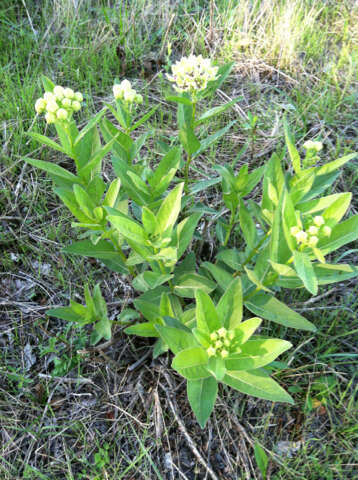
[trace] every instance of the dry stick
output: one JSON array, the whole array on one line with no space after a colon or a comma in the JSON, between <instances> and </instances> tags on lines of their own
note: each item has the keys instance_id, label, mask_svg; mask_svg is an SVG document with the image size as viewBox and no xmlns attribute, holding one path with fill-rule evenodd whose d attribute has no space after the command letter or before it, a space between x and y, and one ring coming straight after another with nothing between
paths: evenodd
<instances>
[{"instance_id":1,"label":"dry stick","mask_svg":"<svg viewBox=\"0 0 358 480\"><path fill-rule=\"evenodd\" d=\"M168 402L176 421L178 424L179 428L183 434L190 448L197 459L206 469L209 474L213 480L219 480L215 473L207 463L202 456L195 445L178 413L176 408L171 400L169 391L172 391L173 389L170 379L167 373L163 370L163 374L167 382L169 389L163 388L166 394Z\"/></svg>"}]
</instances>

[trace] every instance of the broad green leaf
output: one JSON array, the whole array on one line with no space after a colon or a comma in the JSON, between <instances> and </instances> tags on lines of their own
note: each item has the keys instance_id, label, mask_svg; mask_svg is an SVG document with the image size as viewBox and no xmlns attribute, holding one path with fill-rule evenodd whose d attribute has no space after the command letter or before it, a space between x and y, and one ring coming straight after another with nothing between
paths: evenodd
<instances>
[{"instance_id":1,"label":"broad green leaf","mask_svg":"<svg viewBox=\"0 0 358 480\"><path fill-rule=\"evenodd\" d=\"M303 170L299 174L293 176L290 182L290 186L289 190L290 192L290 196L294 205L296 205L311 189L315 179L315 174L314 170Z\"/></svg>"},{"instance_id":2,"label":"broad green leaf","mask_svg":"<svg viewBox=\"0 0 358 480\"><path fill-rule=\"evenodd\" d=\"M219 328L223 326L222 319L219 318L218 313L213 302L207 293L201 290L198 290L195 295L196 303L196 315L197 327L199 330L211 332L218 330Z\"/></svg>"},{"instance_id":3,"label":"broad green leaf","mask_svg":"<svg viewBox=\"0 0 358 480\"><path fill-rule=\"evenodd\" d=\"M257 239L257 235L256 226L254 221L245 205L241 199L239 206L239 212L240 226L245 240L247 244L250 248L254 248L256 244Z\"/></svg>"},{"instance_id":4,"label":"broad green leaf","mask_svg":"<svg viewBox=\"0 0 358 480\"><path fill-rule=\"evenodd\" d=\"M93 117L81 131L76 138L74 142L74 146L75 146L83 139L86 134L96 126L108 109L105 107Z\"/></svg>"},{"instance_id":5,"label":"broad green leaf","mask_svg":"<svg viewBox=\"0 0 358 480\"><path fill-rule=\"evenodd\" d=\"M341 282L348 279L358 276L358 267L352 265L344 264L329 264L314 264L315 273L318 281L319 285L324 285L332 283Z\"/></svg>"},{"instance_id":6,"label":"broad green leaf","mask_svg":"<svg viewBox=\"0 0 358 480\"><path fill-rule=\"evenodd\" d=\"M296 173L299 173L301 170L301 163L300 156L296 148L294 143L294 139L289 129L286 119L284 118L283 122L285 135L286 144L293 167Z\"/></svg>"},{"instance_id":7,"label":"broad green leaf","mask_svg":"<svg viewBox=\"0 0 358 480\"><path fill-rule=\"evenodd\" d=\"M79 175L85 178L89 176L94 173L99 173L101 169L101 162L104 156L111 150L112 146L116 140L116 137L115 137L105 145L95 152L89 160L78 172Z\"/></svg>"},{"instance_id":8,"label":"broad green leaf","mask_svg":"<svg viewBox=\"0 0 358 480\"><path fill-rule=\"evenodd\" d=\"M355 215L333 227L332 231L331 236L325 238L320 241L319 247L323 254L326 255L331 252L336 250L342 246L346 244L354 241L358 239L358 215Z\"/></svg>"},{"instance_id":9,"label":"broad green leaf","mask_svg":"<svg viewBox=\"0 0 358 480\"><path fill-rule=\"evenodd\" d=\"M263 284L258 276L255 271L249 269L245 266L244 268L248 278L258 289L268 292L271 292L271 290Z\"/></svg>"},{"instance_id":10,"label":"broad green leaf","mask_svg":"<svg viewBox=\"0 0 358 480\"><path fill-rule=\"evenodd\" d=\"M257 317L253 317L243 322L235 328L234 333L235 331L235 337L238 341L240 345L245 344L254 333L261 324L262 323L262 319Z\"/></svg>"},{"instance_id":11,"label":"broad green leaf","mask_svg":"<svg viewBox=\"0 0 358 480\"><path fill-rule=\"evenodd\" d=\"M172 147L166 154L159 163L152 176L149 177L148 180L149 185L153 188L158 196L162 194L166 189L174 175L179 167L181 155L181 151L179 147ZM166 184L162 184L162 178L170 174L170 177L167 177Z\"/></svg>"},{"instance_id":12,"label":"broad green leaf","mask_svg":"<svg viewBox=\"0 0 358 480\"><path fill-rule=\"evenodd\" d=\"M192 105L192 103L190 99L186 97L180 96L167 96L166 99L168 101L174 102L190 106Z\"/></svg>"},{"instance_id":13,"label":"broad green leaf","mask_svg":"<svg viewBox=\"0 0 358 480\"><path fill-rule=\"evenodd\" d=\"M198 119L195 123L195 125L199 125L203 123L213 117L222 113L228 109L230 107L239 101L243 99L243 97L239 96L228 102L226 104L215 107L208 110L198 118Z\"/></svg>"},{"instance_id":14,"label":"broad green leaf","mask_svg":"<svg viewBox=\"0 0 358 480\"><path fill-rule=\"evenodd\" d=\"M229 329L233 329L241 323L243 307L241 279L236 277L231 283L219 301L216 308L221 323L225 328Z\"/></svg>"},{"instance_id":15,"label":"broad green leaf","mask_svg":"<svg viewBox=\"0 0 358 480\"><path fill-rule=\"evenodd\" d=\"M267 164L265 170L263 184L263 189L262 202L261 206L263 211L266 210L270 212L273 212L275 206L273 201L271 199L270 190L274 185L275 191L282 192L285 184L285 180L281 164L281 159L275 152Z\"/></svg>"},{"instance_id":16,"label":"broad green leaf","mask_svg":"<svg viewBox=\"0 0 358 480\"><path fill-rule=\"evenodd\" d=\"M187 380L187 393L189 402L197 420L202 429L204 427L214 407L217 395L218 389L217 381L212 377L196 380Z\"/></svg>"},{"instance_id":17,"label":"broad green leaf","mask_svg":"<svg viewBox=\"0 0 358 480\"><path fill-rule=\"evenodd\" d=\"M41 75L41 78L44 89L47 92L53 92L55 85L47 76L43 75Z\"/></svg>"},{"instance_id":18,"label":"broad green leaf","mask_svg":"<svg viewBox=\"0 0 358 480\"><path fill-rule=\"evenodd\" d=\"M114 208L117 201L117 200L121 185L120 178L116 178L111 182L109 186L103 202L103 206L108 206L112 208Z\"/></svg>"},{"instance_id":19,"label":"broad green leaf","mask_svg":"<svg viewBox=\"0 0 358 480\"><path fill-rule=\"evenodd\" d=\"M206 369L214 376L217 381L222 381L225 375L226 371L225 363L224 359L218 356L214 356L209 358L208 364L206 365Z\"/></svg>"},{"instance_id":20,"label":"broad green leaf","mask_svg":"<svg viewBox=\"0 0 358 480\"><path fill-rule=\"evenodd\" d=\"M157 214L157 228L155 233L162 234L168 231L171 231L176 221L180 211L181 207L181 199L184 183L182 182L175 187L167 196L162 203L160 208Z\"/></svg>"},{"instance_id":21,"label":"broad green leaf","mask_svg":"<svg viewBox=\"0 0 358 480\"><path fill-rule=\"evenodd\" d=\"M178 260L182 256L189 245L192 239L194 232L199 221L202 215L201 213L194 213L180 222L177 227L176 231L178 239Z\"/></svg>"},{"instance_id":22,"label":"broad green leaf","mask_svg":"<svg viewBox=\"0 0 358 480\"><path fill-rule=\"evenodd\" d=\"M81 184L83 181L73 174L56 164L45 161L24 157L23 160L35 167L45 171L54 176L59 177L65 180L69 181L74 184Z\"/></svg>"},{"instance_id":23,"label":"broad green leaf","mask_svg":"<svg viewBox=\"0 0 358 480\"><path fill-rule=\"evenodd\" d=\"M142 207L142 223L145 230L147 234L153 234L157 229L158 231L158 224L157 219L153 212L146 207Z\"/></svg>"},{"instance_id":24,"label":"broad green leaf","mask_svg":"<svg viewBox=\"0 0 358 480\"><path fill-rule=\"evenodd\" d=\"M155 272L147 271L140 274L132 280L132 284L135 289L141 291L147 291L157 287L161 285L171 279L174 276L170 274L162 274L159 272Z\"/></svg>"},{"instance_id":25,"label":"broad green leaf","mask_svg":"<svg viewBox=\"0 0 358 480\"><path fill-rule=\"evenodd\" d=\"M150 194L149 189L145 182L145 181L142 180L139 175L138 176L135 172L128 170L128 175L132 181L132 182L137 190L141 192L145 195L149 196Z\"/></svg>"},{"instance_id":26,"label":"broad green leaf","mask_svg":"<svg viewBox=\"0 0 358 480\"><path fill-rule=\"evenodd\" d=\"M40 143L48 146L55 150L59 151L64 154L68 153L64 148L57 143L51 139L45 136L35 132L27 132L29 133L27 134Z\"/></svg>"},{"instance_id":27,"label":"broad green leaf","mask_svg":"<svg viewBox=\"0 0 358 480\"><path fill-rule=\"evenodd\" d=\"M210 280L206 277L199 275L195 273L189 273L181 276L176 280L174 287L174 293L181 297L188 298L194 298L196 290L202 290L208 294L216 288L216 284Z\"/></svg>"},{"instance_id":28,"label":"broad green leaf","mask_svg":"<svg viewBox=\"0 0 358 480\"><path fill-rule=\"evenodd\" d=\"M179 139L185 151L190 155L192 155L200 149L201 143L196 136L192 127L186 124L180 129L179 134Z\"/></svg>"},{"instance_id":29,"label":"broad green leaf","mask_svg":"<svg viewBox=\"0 0 358 480\"><path fill-rule=\"evenodd\" d=\"M323 218L331 224L334 223L338 223L342 218L346 212L349 207L353 193L347 192L339 194L339 198L338 198L329 206L327 208L322 214Z\"/></svg>"},{"instance_id":30,"label":"broad green leaf","mask_svg":"<svg viewBox=\"0 0 358 480\"><path fill-rule=\"evenodd\" d=\"M72 308L68 307L58 307L60 308L51 309L47 310L46 313L47 315L62 319L67 321L74 322L81 322L82 324L83 318L72 310Z\"/></svg>"},{"instance_id":31,"label":"broad green leaf","mask_svg":"<svg viewBox=\"0 0 358 480\"><path fill-rule=\"evenodd\" d=\"M209 262L204 262L201 266L209 271L210 273L214 278L217 283L219 288L224 291L228 288L231 283L233 279L233 276L228 271L223 269L223 268L213 264Z\"/></svg>"},{"instance_id":32,"label":"broad green leaf","mask_svg":"<svg viewBox=\"0 0 358 480\"><path fill-rule=\"evenodd\" d=\"M118 211L117 215L110 215L107 217L109 222L111 222L114 227L127 239L129 239L135 242L140 245L145 245L145 234L144 230L138 223L134 221L122 214L121 215Z\"/></svg>"},{"instance_id":33,"label":"broad green leaf","mask_svg":"<svg viewBox=\"0 0 358 480\"><path fill-rule=\"evenodd\" d=\"M255 397L275 402L285 402L293 404L294 402L291 396L277 383L265 373L261 371L255 371L248 371L250 372L242 371L228 371L223 380L224 383L237 390L245 394L251 395Z\"/></svg>"},{"instance_id":34,"label":"broad green leaf","mask_svg":"<svg viewBox=\"0 0 358 480\"><path fill-rule=\"evenodd\" d=\"M209 82L207 87L204 91L200 91L198 95L200 99L213 95L217 89L221 86L228 77L229 76L232 69L235 64L235 62L229 62L219 67L217 76L216 80Z\"/></svg>"},{"instance_id":35,"label":"broad green leaf","mask_svg":"<svg viewBox=\"0 0 358 480\"><path fill-rule=\"evenodd\" d=\"M94 218L94 214L93 211L96 207L92 200L84 189L79 185L74 185L73 187L73 191L77 202L83 212L90 218Z\"/></svg>"},{"instance_id":36,"label":"broad green leaf","mask_svg":"<svg viewBox=\"0 0 358 480\"><path fill-rule=\"evenodd\" d=\"M157 331L154 326L154 324L149 322L144 322L146 323L141 323L128 327L124 330L127 334L131 335L135 335L143 337L158 337L159 335Z\"/></svg>"},{"instance_id":37,"label":"broad green leaf","mask_svg":"<svg viewBox=\"0 0 358 480\"><path fill-rule=\"evenodd\" d=\"M198 347L198 344L193 335L190 333L180 329L156 324L155 327L164 342L169 345L169 347L174 354L176 354L183 350L188 349L194 347Z\"/></svg>"},{"instance_id":38,"label":"broad green leaf","mask_svg":"<svg viewBox=\"0 0 358 480\"><path fill-rule=\"evenodd\" d=\"M325 175L333 172L354 158L358 155L357 153L352 153L331 162L325 164L317 169L317 175L322 176L320 175Z\"/></svg>"},{"instance_id":39,"label":"broad green leaf","mask_svg":"<svg viewBox=\"0 0 358 480\"><path fill-rule=\"evenodd\" d=\"M318 284L317 280L312 264L308 255L304 252L294 251L293 253L295 269L298 275L301 279L305 287L308 291L314 295L317 295L318 289Z\"/></svg>"},{"instance_id":40,"label":"broad green leaf","mask_svg":"<svg viewBox=\"0 0 358 480\"><path fill-rule=\"evenodd\" d=\"M287 327L311 331L316 331L316 327L314 325L299 314L271 295L263 292L259 292L252 297L243 304L253 313L263 318L285 326Z\"/></svg>"},{"instance_id":41,"label":"broad green leaf","mask_svg":"<svg viewBox=\"0 0 358 480\"><path fill-rule=\"evenodd\" d=\"M286 341L278 339L253 339L248 341L243 345L241 347L241 354L233 355L226 360L225 363L227 370L235 371L242 370L251 370L265 366L273 361L282 353L292 347L292 344Z\"/></svg>"},{"instance_id":42,"label":"broad green leaf","mask_svg":"<svg viewBox=\"0 0 358 480\"><path fill-rule=\"evenodd\" d=\"M172 367L176 370L182 371L189 368L206 365L208 361L208 357L206 351L201 347L192 347L178 352L174 358L172 363Z\"/></svg>"},{"instance_id":43,"label":"broad green leaf","mask_svg":"<svg viewBox=\"0 0 358 480\"><path fill-rule=\"evenodd\" d=\"M299 211L305 214L311 214L321 212L329 207L333 204L343 195L346 193L337 193L339 194L334 194L319 198L303 202L297 203L296 207Z\"/></svg>"}]
</instances>

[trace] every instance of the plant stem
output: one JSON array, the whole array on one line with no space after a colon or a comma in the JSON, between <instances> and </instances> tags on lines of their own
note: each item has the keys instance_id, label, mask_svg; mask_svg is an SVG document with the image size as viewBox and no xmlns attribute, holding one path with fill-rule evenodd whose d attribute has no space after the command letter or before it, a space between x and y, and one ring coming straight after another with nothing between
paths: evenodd
<instances>
[{"instance_id":1,"label":"plant stem","mask_svg":"<svg viewBox=\"0 0 358 480\"><path fill-rule=\"evenodd\" d=\"M271 230L269 230L263 237L259 242L251 251L246 259L243 263L242 266L243 267L249 263L254 256L255 254L259 253L259 250L258 249L260 248L271 233ZM233 275L234 277L239 276L242 270L237 270Z\"/></svg>"},{"instance_id":2,"label":"plant stem","mask_svg":"<svg viewBox=\"0 0 358 480\"><path fill-rule=\"evenodd\" d=\"M165 267L162 260L158 260L158 264L160 269L162 273L163 274L167 274ZM174 291L174 287L170 279L169 278L168 283L169 287L172 292Z\"/></svg>"},{"instance_id":3,"label":"plant stem","mask_svg":"<svg viewBox=\"0 0 358 480\"><path fill-rule=\"evenodd\" d=\"M230 237L230 235L232 231L233 227L235 223L235 215L232 211L231 213L229 225L229 227L226 234L223 244L223 246L226 246Z\"/></svg>"},{"instance_id":4,"label":"plant stem","mask_svg":"<svg viewBox=\"0 0 358 480\"><path fill-rule=\"evenodd\" d=\"M187 195L189 192L188 186L189 176L189 169L192 159L192 154L187 153L187 161L185 165L184 174L184 182L185 180L184 187L184 191ZM192 126L194 132L195 123L196 107L196 101L194 100L192 104Z\"/></svg>"}]
</instances>

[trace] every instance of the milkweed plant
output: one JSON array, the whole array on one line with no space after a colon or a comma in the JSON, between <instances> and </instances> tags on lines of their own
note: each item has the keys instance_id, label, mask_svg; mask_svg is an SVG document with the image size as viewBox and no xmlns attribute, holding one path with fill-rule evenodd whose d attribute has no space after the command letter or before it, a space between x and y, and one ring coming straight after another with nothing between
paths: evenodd
<instances>
[{"instance_id":1,"label":"milkweed plant","mask_svg":"<svg viewBox=\"0 0 358 480\"><path fill-rule=\"evenodd\" d=\"M146 123L158 108L149 109L127 79L113 86L113 102L107 104L79 131L75 118L85 96L67 87L56 85L43 76L44 96L35 102L35 111L56 129L58 141L37 133L29 133L34 139L70 158L74 162L67 170L56 163L24 157L27 163L45 171L52 180L54 191L74 216L73 227L80 232L79 239L63 249L65 253L99 259L111 270L126 276L135 291L134 308L125 308L119 318L127 334L154 338L153 355L158 356L170 350L173 355L172 368L186 379L189 402L200 425L204 427L214 407L220 382L242 393L275 402L293 403L293 399L269 374L273 368L266 367L291 346L288 341L262 335L258 329L263 322L272 322L291 328L314 332L317 328L312 323L276 297L282 289L305 289L316 296L319 286L349 279L358 275L357 267L343 263L330 263L331 253L358 238L358 215L342 220L350 205L351 192L324 194L338 177L340 168L356 156L351 154L324 164L320 160L321 142L310 140L304 144L305 154L302 158L284 120L286 149L273 155L265 165L251 169L246 163L238 171L234 165L215 164L212 178L199 179L189 174L192 159L205 160L205 152L230 130L235 120L207 137L205 125L240 100L240 96L221 106L205 110L205 104L230 74L233 65L213 66L210 60L191 55L174 64L167 79L175 91L165 99L176 104L178 131L153 159L144 153L154 148L141 149L148 143L149 132L137 136L136 130ZM111 338L112 325L100 288L97 284L92 291L86 285L84 305L71 300L69 306L48 310L48 315L83 325L92 324L91 344ZM204 261L197 248L209 223L216 236L217 249L214 261ZM215 208L198 201L198 192L219 187L223 202ZM116 176L110 183L102 173L102 161L108 153Z\"/></svg>"}]
</instances>

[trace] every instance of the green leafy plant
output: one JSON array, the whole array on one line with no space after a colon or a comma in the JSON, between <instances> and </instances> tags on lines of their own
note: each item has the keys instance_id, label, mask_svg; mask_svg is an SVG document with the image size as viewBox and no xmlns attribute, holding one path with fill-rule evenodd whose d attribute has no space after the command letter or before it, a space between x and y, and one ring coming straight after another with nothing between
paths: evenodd
<instances>
[{"instance_id":1,"label":"green leafy plant","mask_svg":"<svg viewBox=\"0 0 358 480\"><path fill-rule=\"evenodd\" d=\"M355 157L353 153L322 165L319 155L322 145L317 141L305 144L306 154L302 160L285 120L284 128L288 157L284 150L276 152L265 165L251 170L246 164L237 171L234 165L214 165L212 178L198 179L190 176L190 164L227 133L235 122L207 135L212 119L234 105L239 99L202 111L203 106L230 74L232 64L216 67L201 57L190 56L173 65L169 79L177 93L167 95L167 100L177 105L178 134L172 136L166 145L161 140L148 148L149 132L138 135L133 133L156 113L156 107L143 112L144 101L127 80L114 84L114 104L107 104L79 132L74 117L81 94L56 86L44 76L43 83L47 94L36 105L37 113L46 112L46 122L54 124L59 141L31 132L32 137L73 160L74 164L67 169L55 163L25 157L28 163L47 172L54 183L54 190L76 219L72 226L81 231L80 238L64 249L66 253L99 259L111 270L126 275L136 293L133 300L135 309L125 309L119 319L127 334L156 338L152 355L157 356L169 350L174 354L172 367L187 380L189 402L201 426L205 425L215 404L219 382L247 394L273 401L293 402L291 398L268 374L274 367L268 365L291 346L289 341L262 336L258 330L263 319L291 328L314 332L317 328L312 323L277 298L281 289L304 288L315 296L319 287L358 276L358 269L353 265L328 262L336 249L358 238L358 214L342 221L352 198L349 192L324 194L336 179L342 166ZM85 286L85 306L73 301L70 306L49 310L47 314L83 325L92 324L91 344L110 338L112 326L100 288L97 284L92 292ZM197 201L197 192L218 188L223 200L216 209ZM214 258L203 260L200 247L208 232L217 239ZM106 182L102 174L102 159L109 154L116 178ZM251 115L249 125L254 135L258 119ZM56 113L66 107L67 115Z\"/></svg>"}]
</instances>

